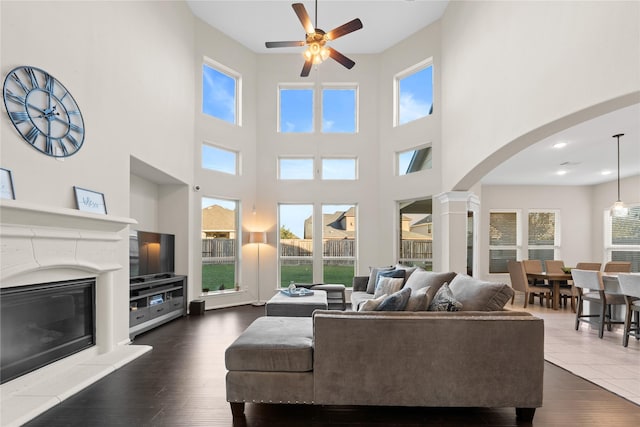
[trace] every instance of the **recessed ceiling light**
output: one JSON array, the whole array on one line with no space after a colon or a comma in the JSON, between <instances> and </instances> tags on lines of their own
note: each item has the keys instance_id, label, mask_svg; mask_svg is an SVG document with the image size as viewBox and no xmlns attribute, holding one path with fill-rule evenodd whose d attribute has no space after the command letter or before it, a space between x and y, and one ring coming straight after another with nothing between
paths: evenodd
<instances>
[{"instance_id":1,"label":"recessed ceiling light","mask_svg":"<svg viewBox=\"0 0 640 427\"><path fill-rule=\"evenodd\" d=\"M602 170L601 173L601 175L609 175L613 172L610 170Z\"/></svg>"},{"instance_id":2,"label":"recessed ceiling light","mask_svg":"<svg viewBox=\"0 0 640 427\"><path fill-rule=\"evenodd\" d=\"M568 144L565 142L557 142L559 143L555 143L552 147L556 149L560 149L565 147Z\"/></svg>"},{"instance_id":3,"label":"recessed ceiling light","mask_svg":"<svg viewBox=\"0 0 640 427\"><path fill-rule=\"evenodd\" d=\"M566 174L569 172L566 170L558 170L556 173L556 174L561 176Z\"/></svg>"}]
</instances>

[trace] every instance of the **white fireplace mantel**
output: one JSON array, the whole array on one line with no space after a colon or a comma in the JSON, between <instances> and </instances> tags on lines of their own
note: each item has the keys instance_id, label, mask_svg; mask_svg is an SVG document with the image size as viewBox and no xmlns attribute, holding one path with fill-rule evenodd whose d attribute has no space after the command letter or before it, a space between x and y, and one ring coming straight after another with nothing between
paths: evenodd
<instances>
[{"instance_id":1,"label":"white fireplace mantel","mask_svg":"<svg viewBox=\"0 0 640 427\"><path fill-rule=\"evenodd\" d=\"M0 385L0 426L18 426L134 359L149 351L152 347L116 342L115 323L121 323L120 304L114 292L114 273L122 269L126 258L125 231L129 225L136 224L134 219L90 213L72 209L49 207L16 200L0 200L0 288L4 288L90 277L96 277L96 345L83 351ZM128 305L128 299L122 303Z\"/></svg>"}]
</instances>

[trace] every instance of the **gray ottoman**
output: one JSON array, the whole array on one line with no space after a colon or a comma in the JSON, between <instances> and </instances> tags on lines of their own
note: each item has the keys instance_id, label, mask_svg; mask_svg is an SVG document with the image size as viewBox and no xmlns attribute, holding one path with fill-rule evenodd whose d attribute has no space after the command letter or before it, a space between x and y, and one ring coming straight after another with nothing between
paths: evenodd
<instances>
[{"instance_id":1,"label":"gray ottoman","mask_svg":"<svg viewBox=\"0 0 640 427\"><path fill-rule=\"evenodd\" d=\"M279 292L270 299L266 304L265 310L267 316L307 317L311 317L313 312L319 309L324 310L328 310L327 296L326 292L321 290L314 290L314 294L309 296L293 297L287 296Z\"/></svg>"},{"instance_id":2,"label":"gray ottoman","mask_svg":"<svg viewBox=\"0 0 640 427\"><path fill-rule=\"evenodd\" d=\"M313 324L311 318L293 317L262 317L255 320L225 351L225 364L228 371L226 378L226 395L235 416L241 416L244 410L244 402L261 403L312 403L314 398L313 381Z\"/></svg>"}]
</instances>

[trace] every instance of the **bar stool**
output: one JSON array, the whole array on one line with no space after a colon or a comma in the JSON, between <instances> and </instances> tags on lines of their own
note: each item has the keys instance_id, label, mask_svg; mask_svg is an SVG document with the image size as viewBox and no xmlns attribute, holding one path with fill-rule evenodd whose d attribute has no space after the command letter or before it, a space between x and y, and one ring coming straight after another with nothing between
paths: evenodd
<instances>
[{"instance_id":1,"label":"bar stool","mask_svg":"<svg viewBox=\"0 0 640 427\"><path fill-rule=\"evenodd\" d=\"M623 338L623 346L627 348L630 335L631 336L635 336L636 340L640 340L640 274L619 274L618 279L621 291L624 295L626 306L626 311Z\"/></svg>"}]
</instances>

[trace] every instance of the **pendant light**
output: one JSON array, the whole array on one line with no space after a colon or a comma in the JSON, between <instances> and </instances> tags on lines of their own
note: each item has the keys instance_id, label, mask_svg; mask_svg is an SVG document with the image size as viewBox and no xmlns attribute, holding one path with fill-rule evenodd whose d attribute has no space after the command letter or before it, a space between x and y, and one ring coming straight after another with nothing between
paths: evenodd
<instances>
[{"instance_id":1,"label":"pendant light","mask_svg":"<svg viewBox=\"0 0 640 427\"><path fill-rule=\"evenodd\" d=\"M619 140L621 136L624 136L624 134L619 134L613 135L613 138L617 138L617 196L617 200L610 209L610 213L612 217L624 217L628 215L629 208L621 201L620 194L620 157Z\"/></svg>"}]
</instances>

